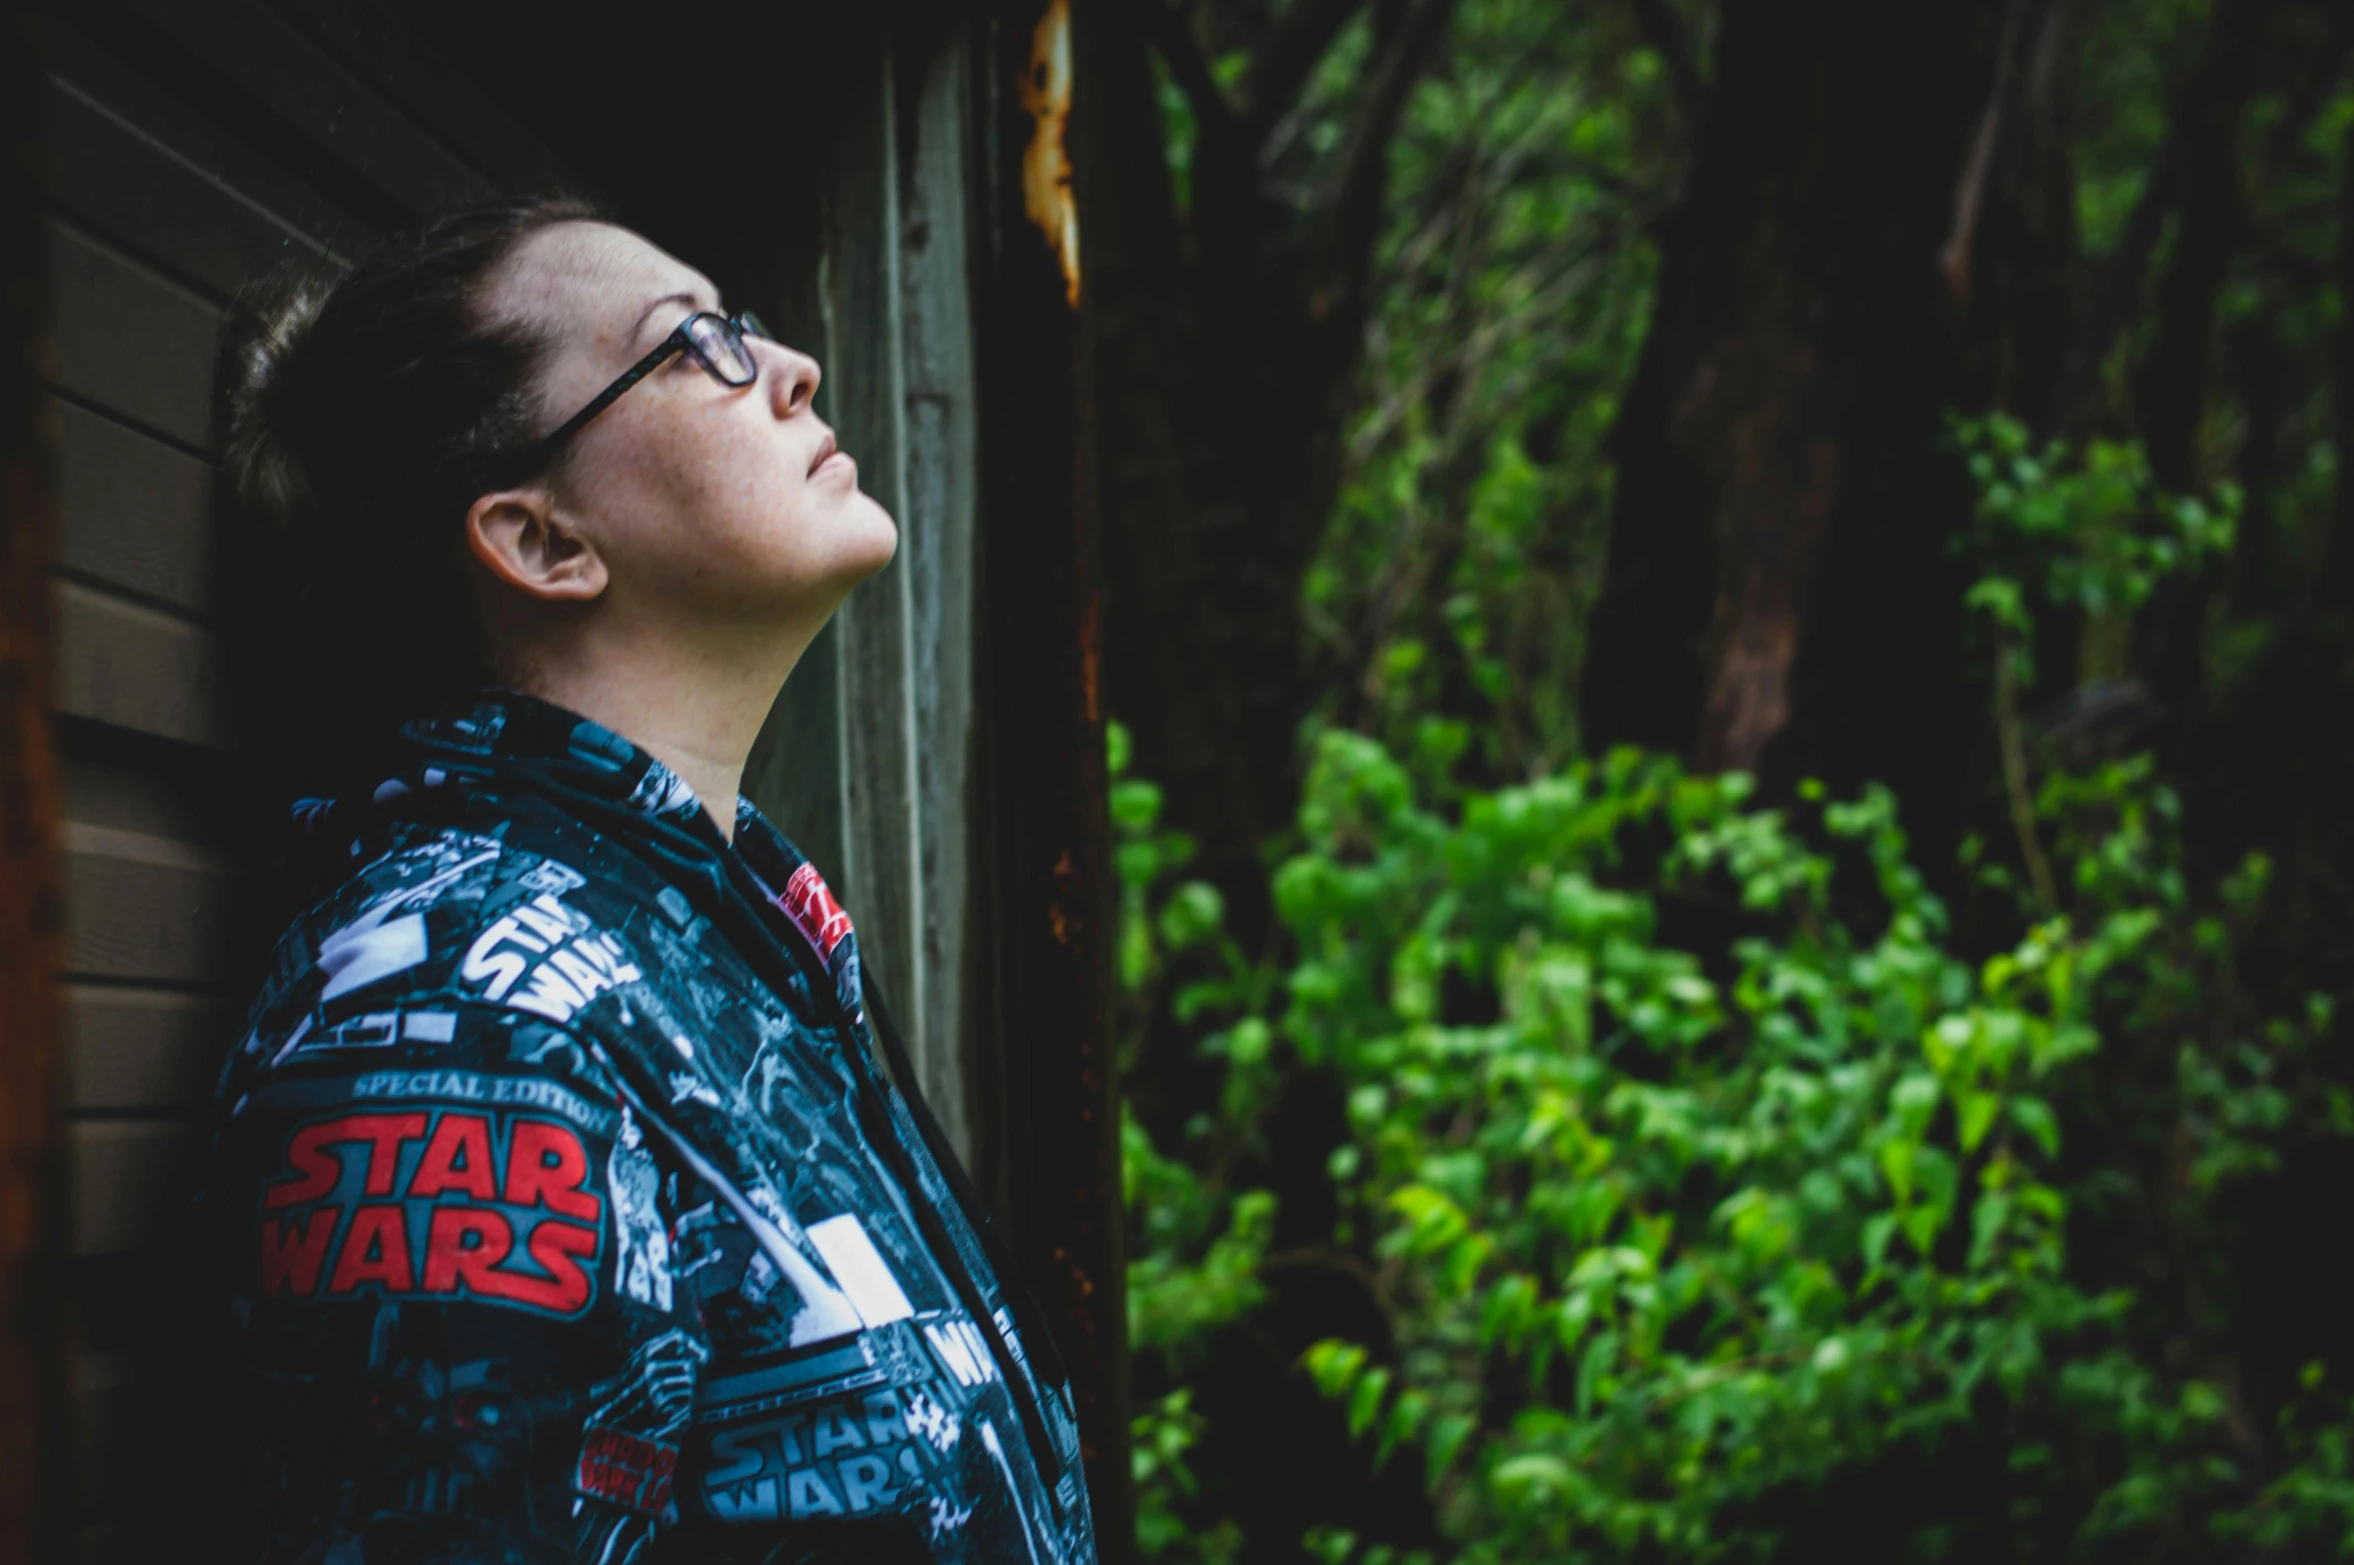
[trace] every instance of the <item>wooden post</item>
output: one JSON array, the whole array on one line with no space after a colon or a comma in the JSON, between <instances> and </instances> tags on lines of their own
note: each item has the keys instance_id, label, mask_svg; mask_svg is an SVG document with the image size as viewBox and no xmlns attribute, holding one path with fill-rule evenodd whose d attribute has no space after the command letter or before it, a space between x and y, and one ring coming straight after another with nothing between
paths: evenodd
<instances>
[{"instance_id":1,"label":"wooden post","mask_svg":"<svg viewBox=\"0 0 2354 1565\"><path fill-rule=\"evenodd\" d=\"M982 680L992 814L998 982L998 1109L988 1149L1014 1249L1057 1334L1072 1374L1103 1558L1115 1562L1133 1556L1122 1212L1110 998L1114 929L1100 670L1100 595L1083 286L1067 156L1072 84L1068 0L985 0L975 54L979 220L975 291L986 655Z\"/></svg>"},{"instance_id":2,"label":"wooden post","mask_svg":"<svg viewBox=\"0 0 2354 1565\"><path fill-rule=\"evenodd\" d=\"M770 812L834 883L860 928L861 953L905 1032L923 1093L951 1143L970 1164L977 959L971 886L974 610L974 435L967 206L968 28L936 6L903 6L828 24L829 80L812 86L807 118L822 129L816 215L792 214L818 234L805 300L791 287L773 319L820 358L826 374L818 405L861 466L861 483L898 521L901 544L892 565L854 592L790 680L747 769L746 792Z\"/></svg>"},{"instance_id":3,"label":"wooden post","mask_svg":"<svg viewBox=\"0 0 2354 1565\"><path fill-rule=\"evenodd\" d=\"M49 571L56 540L54 461L37 374L49 346L39 221L36 37L28 11L10 5L0 44L0 385L0 1561L59 1558L68 1519L64 1478L65 1324L62 1303L63 1160L59 975L65 929L58 838L58 778L50 715L55 643Z\"/></svg>"}]
</instances>

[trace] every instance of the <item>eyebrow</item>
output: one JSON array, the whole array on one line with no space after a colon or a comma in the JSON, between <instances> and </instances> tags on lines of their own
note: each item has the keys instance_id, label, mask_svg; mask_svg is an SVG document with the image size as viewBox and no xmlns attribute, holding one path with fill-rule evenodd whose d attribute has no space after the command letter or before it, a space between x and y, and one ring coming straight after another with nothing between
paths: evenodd
<instances>
[{"instance_id":1,"label":"eyebrow","mask_svg":"<svg viewBox=\"0 0 2354 1565\"><path fill-rule=\"evenodd\" d=\"M667 304L684 303L695 309L702 308L698 295L691 292L679 291L664 295L650 302L633 324L627 340L635 341L649 319Z\"/></svg>"}]
</instances>

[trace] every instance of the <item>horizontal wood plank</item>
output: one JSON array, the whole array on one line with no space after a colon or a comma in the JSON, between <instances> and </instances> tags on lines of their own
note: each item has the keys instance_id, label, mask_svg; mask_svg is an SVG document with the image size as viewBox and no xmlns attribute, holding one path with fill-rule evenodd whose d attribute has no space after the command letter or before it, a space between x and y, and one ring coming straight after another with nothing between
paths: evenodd
<instances>
[{"instance_id":1,"label":"horizontal wood plank","mask_svg":"<svg viewBox=\"0 0 2354 1565\"><path fill-rule=\"evenodd\" d=\"M64 830L67 870L67 972L73 979L121 979L190 984L216 983L222 974L226 932L236 885L236 871L227 856L170 838L69 822Z\"/></svg>"},{"instance_id":2,"label":"horizontal wood plank","mask_svg":"<svg viewBox=\"0 0 2354 1565\"><path fill-rule=\"evenodd\" d=\"M229 1005L214 998L171 991L83 982L67 989L69 1106L77 1111L190 1113L205 1105L225 1054L226 1030L234 1023Z\"/></svg>"},{"instance_id":3,"label":"horizontal wood plank","mask_svg":"<svg viewBox=\"0 0 2354 1565\"><path fill-rule=\"evenodd\" d=\"M68 736L62 757L63 818L70 823L108 827L200 845L221 841L233 824L219 816L221 801L203 796L211 789L192 785L187 777L159 771L148 765L99 758L76 751L77 734Z\"/></svg>"},{"instance_id":4,"label":"horizontal wood plank","mask_svg":"<svg viewBox=\"0 0 2354 1565\"><path fill-rule=\"evenodd\" d=\"M82 406L61 402L61 493L64 517L62 560L71 568L123 588L199 612L210 607L213 597L213 552L210 524L212 465Z\"/></svg>"},{"instance_id":5,"label":"horizontal wood plank","mask_svg":"<svg viewBox=\"0 0 2354 1565\"><path fill-rule=\"evenodd\" d=\"M188 98L186 83L167 81L154 70L133 63L92 28L104 26L87 7L65 0L44 0L44 62L52 77L66 90L79 95L291 227L314 238L342 257L357 255L375 229L291 170L285 158L250 144Z\"/></svg>"},{"instance_id":6,"label":"horizontal wood plank","mask_svg":"<svg viewBox=\"0 0 2354 1565\"><path fill-rule=\"evenodd\" d=\"M153 1241L159 1220L183 1194L178 1177L194 1130L178 1122L128 1119L80 1120L70 1126L72 1156L70 1245L75 1256L98 1256L138 1249Z\"/></svg>"},{"instance_id":7,"label":"horizontal wood plank","mask_svg":"<svg viewBox=\"0 0 2354 1565\"><path fill-rule=\"evenodd\" d=\"M118 1351L82 1351L67 1361L72 1472L78 1512L86 1517L97 1512L106 1499L120 1432L130 1397L133 1373L130 1353Z\"/></svg>"},{"instance_id":8,"label":"horizontal wood plank","mask_svg":"<svg viewBox=\"0 0 2354 1565\"><path fill-rule=\"evenodd\" d=\"M52 78L43 95L43 140L48 192L58 208L135 253L149 255L226 300L255 275L295 258L323 261L323 247L210 174L185 155L141 131L78 88Z\"/></svg>"},{"instance_id":9,"label":"horizontal wood plank","mask_svg":"<svg viewBox=\"0 0 2354 1565\"><path fill-rule=\"evenodd\" d=\"M258 99L299 134L340 159L411 212L420 215L488 199L493 184L284 21L253 0L130 0L132 8L203 62Z\"/></svg>"},{"instance_id":10,"label":"horizontal wood plank","mask_svg":"<svg viewBox=\"0 0 2354 1565\"><path fill-rule=\"evenodd\" d=\"M209 445L211 389L223 318L219 308L63 221L48 223L56 339L62 384L67 390L129 420L199 449Z\"/></svg>"},{"instance_id":11,"label":"horizontal wood plank","mask_svg":"<svg viewBox=\"0 0 2354 1565\"><path fill-rule=\"evenodd\" d=\"M411 34L397 7L382 0L277 0L277 9L298 16L338 60L443 143L457 151L501 187L518 192L546 191L582 183L532 128L506 111L504 104Z\"/></svg>"},{"instance_id":12,"label":"horizontal wood plank","mask_svg":"<svg viewBox=\"0 0 2354 1565\"><path fill-rule=\"evenodd\" d=\"M219 648L213 636L199 625L72 581L59 582L59 708L67 713L117 727L192 744L218 746L226 740Z\"/></svg>"}]
</instances>

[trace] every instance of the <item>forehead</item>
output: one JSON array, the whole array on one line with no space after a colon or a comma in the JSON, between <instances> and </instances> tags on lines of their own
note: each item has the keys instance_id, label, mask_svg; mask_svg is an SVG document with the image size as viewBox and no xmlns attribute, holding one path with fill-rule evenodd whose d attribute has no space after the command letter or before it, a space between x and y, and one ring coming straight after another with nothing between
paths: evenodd
<instances>
[{"instance_id":1,"label":"forehead","mask_svg":"<svg viewBox=\"0 0 2354 1565\"><path fill-rule=\"evenodd\" d=\"M487 280L483 304L494 317L527 319L569 335L592 338L626 336L652 302L671 294L688 293L707 306L718 301L709 279L632 231L605 223L564 221L530 234Z\"/></svg>"}]
</instances>

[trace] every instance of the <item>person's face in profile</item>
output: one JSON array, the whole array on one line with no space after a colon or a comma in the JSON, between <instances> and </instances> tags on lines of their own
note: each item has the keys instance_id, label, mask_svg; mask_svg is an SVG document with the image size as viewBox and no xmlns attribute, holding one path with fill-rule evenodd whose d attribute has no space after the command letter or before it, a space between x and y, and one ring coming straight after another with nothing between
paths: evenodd
<instances>
[{"instance_id":1,"label":"person's face in profile","mask_svg":"<svg viewBox=\"0 0 2354 1565\"><path fill-rule=\"evenodd\" d=\"M640 630L672 627L687 641L708 641L733 629L767 635L782 622L807 622L812 633L853 585L887 564L897 546L894 522L859 486L857 466L812 409L820 368L809 356L776 342L745 337L759 374L749 385L729 386L682 350L575 432L531 500L503 510L496 495L478 503L469 519L469 547L493 573L538 598L589 602ZM492 317L525 320L553 344L537 378L541 424L551 430L599 395L697 311L720 311L722 302L709 279L629 230L602 223L566 221L530 236L488 281L481 305Z\"/></svg>"}]
</instances>

